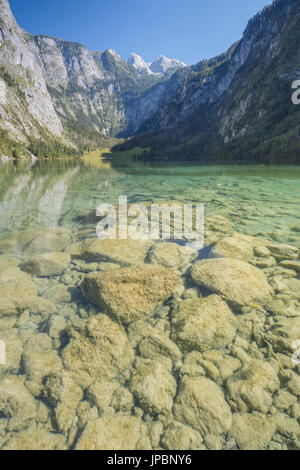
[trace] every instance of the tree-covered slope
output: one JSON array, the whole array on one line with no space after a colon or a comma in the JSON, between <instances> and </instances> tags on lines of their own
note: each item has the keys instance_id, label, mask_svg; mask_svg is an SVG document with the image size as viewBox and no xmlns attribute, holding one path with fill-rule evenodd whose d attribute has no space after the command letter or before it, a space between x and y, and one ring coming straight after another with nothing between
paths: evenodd
<instances>
[{"instance_id":1,"label":"tree-covered slope","mask_svg":"<svg viewBox=\"0 0 300 470\"><path fill-rule=\"evenodd\" d=\"M162 98L150 116L144 119L138 130L139 136L132 141L132 145L152 146L154 155L183 160L250 160L262 162L300 162L300 107L294 105L291 99L293 81L300 77L300 3L296 0L276 0L271 6L267 7L250 21L241 40L226 53L210 61L203 61L189 69L182 70L173 75L164 85L166 92L161 94Z\"/></svg>"}]
</instances>

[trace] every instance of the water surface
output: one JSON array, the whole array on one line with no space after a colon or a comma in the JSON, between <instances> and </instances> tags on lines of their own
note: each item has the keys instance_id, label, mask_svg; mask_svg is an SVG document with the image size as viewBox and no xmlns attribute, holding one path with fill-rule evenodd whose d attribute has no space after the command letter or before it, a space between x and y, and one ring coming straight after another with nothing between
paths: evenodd
<instances>
[{"instance_id":1,"label":"water surface","mask_svg":"<svg viewBox=\"0 0 300 470\"><path fill-rule=\"evenodd\" d=\"M215 213L225 216L235 223L237 230L247 234L261 236L283 243L290 243L300 246L300 222L299 218L300 196L300 168L288 166L272 166L268 167L251 165L247 166L231 165L226 166L214 165L180 165L154 166L128 161L107 161L94 158L80 161L60 160L37 161L34 166L24 163L9 163L1 166L0 179L0 238L5 238L24 228L43 226L64 226L75 229L83 228L86 223L91 230L90 218L81 217L94 213L101 202L117 204L120 195L128 196L128 203L163 201L175 201L189 204L204 203L207 215Z\"/></svg>"}]
</instances>

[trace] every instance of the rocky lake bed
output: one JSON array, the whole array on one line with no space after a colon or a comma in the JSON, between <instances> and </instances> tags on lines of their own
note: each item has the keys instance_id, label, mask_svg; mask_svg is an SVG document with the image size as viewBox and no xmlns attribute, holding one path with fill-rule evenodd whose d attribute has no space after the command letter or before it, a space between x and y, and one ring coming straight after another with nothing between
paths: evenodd
<instances>
[{"instance_id":1,"label":"rocky lake bed","mask_svg":"<svg viewBox=\"0 0 300 470\"><path fill-rule=\"evenodd\" d=\"M0 448L4 450L17 449L101 449L130 450L136 449L201 450L242 449L295 450L300 448L300 364L297 352L300 336L300 247L240 233L229 219L218 214L206 217L206 249L202 254L175 243L87 238L65 227L29 228L0 241L0 339L6 345L6 365L0 365Z\"/></svg>"}]
</instances>

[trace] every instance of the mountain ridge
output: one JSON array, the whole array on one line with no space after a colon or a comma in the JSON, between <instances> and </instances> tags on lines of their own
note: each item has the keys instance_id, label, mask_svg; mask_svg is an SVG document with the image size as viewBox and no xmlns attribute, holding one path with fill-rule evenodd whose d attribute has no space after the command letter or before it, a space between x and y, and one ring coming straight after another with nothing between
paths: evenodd
<instances>
[{"instance_id":1,"label":"mountain ridge","mask_svg":"<svg viewBox=\"0 0 300 470\"><path fill-rule=\"evenodd\" d=\"M5 151L12 154L11 147L18 153L30 152L39 155L56 154L60 152L78 153L101 144L112 137L130 138L121 148L137 145L152 149L151 158L206 160L218 161L232 159L263 161L278 161L282 151L282 158L298 162L300 150L298 108L291 104L291 80L300 77L299 49L300 21L300 6L298 0L276 0L252 18L249 22L242 37L224 53L212 59L200 61L189 67L177 60L159 56L155 62L147 63L134 52L126 62L113 50L89 51L84 45L44 35L33 36L18 26L11 12L8 0L0 0L0 79L5 91L6 102L0 101L0 137L8 144L0 147L0 154Z\"/></svg>"},{"instance_id":2,"label":"mountain ridge","mask_svg":"<svg viewBox=\"0 0 300 470\"><path fill-rule=\"evenodd\" d=\"M174 74L159 95L153 93L154 88L148 92L153 94L151 112L139 121L143 123L133 132L139 136L124 146L141 145L152 148L152 157L182 160L213 161L255 161L263 163L283 162L300 163L300 141L299 137L300 108L292 104L292 81L300 77L300 3L296 0L275 0L272 5L266 7L249 21L241 40L234 44L226 53L208 61L202 61L187 69L180 70Z\"/></svg>"}]
</instances>

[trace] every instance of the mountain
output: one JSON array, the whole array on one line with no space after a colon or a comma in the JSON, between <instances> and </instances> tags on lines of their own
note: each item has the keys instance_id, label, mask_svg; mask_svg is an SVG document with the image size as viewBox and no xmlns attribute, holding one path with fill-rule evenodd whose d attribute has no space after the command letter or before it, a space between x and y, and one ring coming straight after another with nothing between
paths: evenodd
<instances>
[{"instance_id":1,"label":"mountain","mask_svg":"<svg viewBox=\"0 0 300 470\"><path fill-rule=\"evenodd\" d=\"M212 59L204 60L188 68L182 62L162 56L148 65L138 54L132 54L127 62L111 49L104 51L90 51L83 45L43 35L34 36L20 29L12 14L7 0L0 0L0 156L20 156L32 153L43 156L54 156L60 153L75 154L96 146L112 144L115 136L128 139L121 148L125 149L136 145L151 148L151 158L206 161L240 160L247 161L300 163L300 107L292 103L292 82L300 78L300 2L296 0L276 0L251 19L241 39L224 53Z\"/></svg>"},{"instance_id":2,"label":"mountain","mask_svg":"<svg viewBox=\"0 0 300 470\"><path fill-rule=\"evenodd\" d=\"M81 44L62 40L44 35L33 36L19 27L11 11L8 0L0 0L0 90L4 90L5 99L0 97L0 156L27 156L28 152L37 155L52 156L62 153L71 154L81 152L85 149L112 142L104 137L112 137L127 129L126 105L163 78L154 74L143 76L111 49L104 51L90 51Z\"/></svg>"},{"instance_id":3,"label":"mountain","mask_svg":"<svg viewBox=\"0 0 300 470\"><path fill-rule=\"evenodd\" d=\"M177 69L181 68L186 67L186 63L185 65L182 61L175 59L170 59L162 55L160 55L155 61L151 63L149 67L152 72L155 73L164 74L170 69Z\"/></svg>"},{"instance_id":4,"label":"mountain","mask_svg":"<svg viewBox=\"0 0 300 470\"><path fill-rule=\"evenodd\" d=\"M300 163L300 108L291 102L293 81L300 78L300 2L296 0L275 0L272 5L266 7L249 22L241 40L235 44L225 53L213 59L200 62L194 66L177 71L170 79L153 87L141 96L131 111L132 117L131 132L140 135L125 145L143 145L152 148L152 156L181 160L210 160L217 161L232 160Z\"/></svg>"},{"instance_id":5,"label":"mountain","mask_svg":"<svg viewBox=\"0 0 300 470\"><path fill-rule=\"evenodd\" d=\"M24 154L29 154L22 147L31 145L28 139L41 139L47 136L51 136L64 144L68 145L67 140L63 138L63 127L59 118L55 111L42 71L28 47L23 35L12 14L7 0L0 0L0 79L2 83L3 96L0 102L0 151L10 151L12 145L21 149Z\"/></svg>"},{"instance_id":6,"label":"mountain","mask_svg":"<svg viewBox=\"0 0 300 470\"><path fill-rule=\"evenodd\" d=\"M128 64L133 66L139 73L144 74L158 74L163 75L167 73L170 69L174 71L180 68L186 67L186 64L185 64L179 60L175 59L170 59L162 55L157 58L156 60L151 63L146 63L142 57L135 53L132 53L129 57L127 61Z\"/></svg>"},{"instance_id":7,"label":"mountain","mask_svg":"<svg viewBox=\"0 0 300 470\"><path fill-rule=\"evenodd\" d=\"M135 68L139 73L144 74L150 74L154 73L150 70L149 66L144 60L141 56L135 53L132 53L129 57L127 61L127 63Z\"/></svg>"},{"instance_id":8,"label":"mountain","mask_svg":"<svg viewBox=\"0 0 300 470\"><path fill-rule=\"evenodd\" d=\"M130 100L139 96L146 90L156 83L159 79L154 76L142 76L113 50L109 49L103 52L97 51L90 51L83 45L45 36L34 36L24 33L28 47L34 56L42 71L57 113L66 130L70 132L97 132L109 136L115 136L127 127L127 123L125 115L125 108Z\"/></svg>"}]
</instances>

